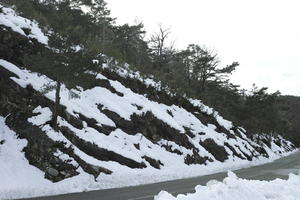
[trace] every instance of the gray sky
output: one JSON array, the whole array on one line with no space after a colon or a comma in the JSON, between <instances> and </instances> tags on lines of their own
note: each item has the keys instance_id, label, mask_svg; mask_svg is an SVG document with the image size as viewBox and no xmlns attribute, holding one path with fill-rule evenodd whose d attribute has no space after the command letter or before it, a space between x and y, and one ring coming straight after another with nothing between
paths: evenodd
<instances>
[{"instance_id":1,"label":"gray sky","mask_svg":"<svg viewBox=\"0 0 300 200\"><path fill-rule=\"evenodd\" d=\"M133 24L136 19L143 22L147 32L151 33L157 30L158 23L162 23L166 27L170 27L172 32L171 38L176 41L176 47L182 49L191 43L195 43L206 46L215 50L218 54L223 66L229 64L233 61L237 61L241 64L230 80L234 83L239 84L244 88L249 89L254 82L260 87L265 86L270 88L270 93L279 90L284 94L290 94L300 96L300 10L300 0L184 0L106 0L107 3L113 17L117 17L117 23L122 24L126 23Z\"/></svg>"}]
</instances>

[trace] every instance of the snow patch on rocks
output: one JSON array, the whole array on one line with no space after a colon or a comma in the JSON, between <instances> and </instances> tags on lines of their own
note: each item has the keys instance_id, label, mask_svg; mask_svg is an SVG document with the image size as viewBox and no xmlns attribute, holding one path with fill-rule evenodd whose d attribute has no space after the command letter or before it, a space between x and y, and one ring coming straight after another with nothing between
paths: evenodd
<instances>
[{"instance_id":1,"label":"snow patch on rocks","mask_svg":"<svg viewBox=\"0 0 300 200\"><path fill-rule=\"evenodd\" d=\"M33 113L40 114L36 116L34 116L28 119L28 123L29 122L35 125L40 126L44 124L52 119L52 114L51 110L47 107L45 108L41 108L43 107L39 106L33 110Z\"/></svg>"},{"instance_id":2,"label":"snow patch on rocks","mask_svg":"<svg viewBox=\"0 0 300 200\"><path fill-rule=\"evenodd\" d=\"M48 43L48 37L44 35L42 31L39 27L37 23L32 21L28 19L17 15L14 10L10 8L4 7L0 4L0 25L3 25L10 28L14 31L29 38L32 38L45 45L49 44ZM27 35L24 30L25 29L29 30L29 34Z\"/></svg>"}]
</instances>

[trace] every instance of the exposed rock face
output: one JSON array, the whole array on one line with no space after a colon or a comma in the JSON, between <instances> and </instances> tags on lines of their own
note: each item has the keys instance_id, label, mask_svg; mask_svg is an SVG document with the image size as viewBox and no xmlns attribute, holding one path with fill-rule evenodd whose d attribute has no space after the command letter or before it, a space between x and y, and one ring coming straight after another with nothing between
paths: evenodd
<instances>
[{"instance_id":1,"label":"exposed rock face","mask_svg":"<svg viewBox=\"0 0 300 200\"><path fill-rule=\"evenodd\" d=\"M132 168L144 168L147 166L143 163L139 163L135 161L122 156L114 152L99 147L95 145L85 141L76 136L71 130L66 127L61 127L61 131L64 135L67 138L75 145L80 149L85 152L89 155L99 160L108 161L112 160L113 161L119 162L120 164L125 165Z\"/></svg>"},{"instance_id":2,"label":"exposed rock face","mask_svg":"<svg viewBox=\"0 0 300 200\"><path fill-rule=\"evenodd\" d=\"M206 162L208 159L208 157L204 157L204 158L198 155L199 154L194 154L191 156L192 155L187 155L184 161L185 163L189 165L192 164L206 164Z\"/></svg>"},{"instance_id":3,"label":"exposed rock face","mask_svg":"<svg viewBox=\"0 0 300 200\"><path fill-rule=\"evenodd\" d=\"M24 56L38 53L43 46L40 44L34 39L30 40L26 37L20 34L13 31L9 28L2 25L0 25L0 58L11 62L19 65L20 66L24 66L23 60Z\"/></svg>"},{"instance_id":4,"label":"exposed rock face","mask_svg":"<svg viewBox=\"0 0 300 200\"><path fill-rule=\"evenodd\" d=\"M178 133L179 131L171 127L155 117L151 112L147 112L141 116L134 114L131 117L131 121L126 120L122 118L117 114L111 111L107 110L100 110L104 113L115 122L118 128L120 128L129 134L142 133L145 137L154 142L157 142L162 139L173 141L179 145L186 147L188 149L192 149L193 145L189 141L186 135Z\"/></svg>"},{"instance_id":5,"label":"exposed rock face","mask_svg":"<svg viewBox=\"0 0 300 200\"><path fill-rule=\"evenodd\" d=\"M148 156L144 156L141 158L144 158L151 166L155 168L160 169L160 166L163 166L163 164L160 160L156 160Z\"/></svg>"},{"instance_id":6,"label":"exposed rock face","mask_svg":"<svg viewBox=\"0 0 300 200\"><path fill-rule=\"evenodd\" d=\"M7 116L6 123L11 129L18 133L19 137L27 140L28 144L24 150L26 158L29 160L29 163L44 171L49 168L62 172L66 172L70 177L78 174L75 167L57 158L53 155L58 149L56 144L46 136L40 128L30 124L27 120L32 114L32 110L38 105L50 104L49 100L48 100L34 92L30 87L24 89L20 87L9 78L11 75L6 71L0 68L0 116ZM55 176L47 177L54 181L58 181L67 177L62 174Z\"/></svg>"},{"instance_id":7,"label":"exposed rock face","mask_svg":"<svg viewBox=\"0 0 300 200\"><path fill-rule=\"evenodd\" d=\"M202 142L201 141L201 146L202 146L210 152L211 152L212 155L219 161L224 162L227 158L228 160L228 154L223 146L220 146L216 144L214 140L210 139L207 139Z\"/></svg>"},{"instance_id":8,"label":"exposed rock face","mask_svg":"<svg viewBox=\"0 0 300 200\"><path fill-rule=\"evenodd\" d=\"M46 176L54 177L54 178L58 176L59 174L59 173L56 169L52 168L47 168L46 171Z\"/></svg>"}]
</instances>

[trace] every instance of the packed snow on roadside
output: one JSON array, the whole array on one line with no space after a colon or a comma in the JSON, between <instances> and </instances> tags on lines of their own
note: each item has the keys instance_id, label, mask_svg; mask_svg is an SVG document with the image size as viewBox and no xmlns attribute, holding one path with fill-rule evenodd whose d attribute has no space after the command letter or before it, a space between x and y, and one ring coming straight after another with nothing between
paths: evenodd
<instances>
[{"instance_id":1,"label":"packed snow on roadside","mask_svg":"<svg viewBox=\"0 0 300 200\"><path fill-rule=\"evenodd\" d=\"M239 178L232 172L228 172L228 177L221 182L213 180L209 181L205 186L198 185L195 189L195 193L189 193L185 195L181 194L175 197L166 191L162 191L154 197L154 200L220 200L300 200L300 175L290 174L288 180L277 179L270 181L248 180Z\"/></svg>"}]
</instances>

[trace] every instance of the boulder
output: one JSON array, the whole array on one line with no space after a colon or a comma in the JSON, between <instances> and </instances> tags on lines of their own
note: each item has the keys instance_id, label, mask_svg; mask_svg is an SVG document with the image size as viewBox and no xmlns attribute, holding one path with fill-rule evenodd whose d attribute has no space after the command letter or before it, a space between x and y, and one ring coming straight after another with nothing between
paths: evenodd
<instances>
[{"instance_id":1,"label":"boulder","mask_svg":"<svg viewBox=\"0 0 300 200\"><path fill-rule=\"evenodd\" d=\"M46 169L46 174L52 177L56 177L60 174L59 173L56 169L50 167Z\"/></svg>"}]
</instances>

